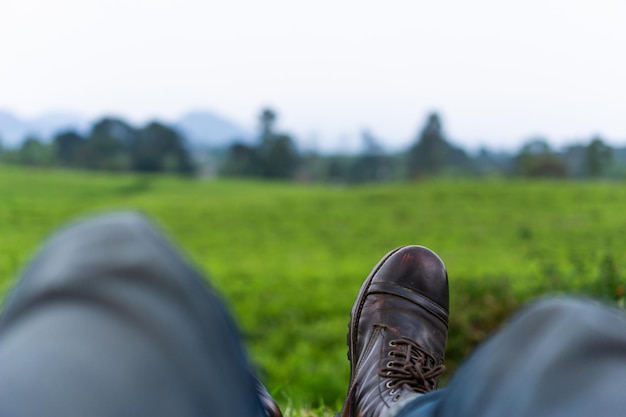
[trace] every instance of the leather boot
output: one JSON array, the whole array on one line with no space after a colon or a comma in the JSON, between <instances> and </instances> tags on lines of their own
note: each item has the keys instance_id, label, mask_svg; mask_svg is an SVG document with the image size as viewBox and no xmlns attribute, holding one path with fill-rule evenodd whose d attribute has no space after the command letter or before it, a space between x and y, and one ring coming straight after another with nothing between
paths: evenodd
<instances>
[{"instance_id":1,"label":"leather boot","mask_svg":"<svg viewBox=\"0 0 626 417\"><path fill-rule=\"evenodd\" d=\"M441 259L433 252L422 246L407 246L395 250L386 255L372 271L361 287L351 312L348 336L348 355L351 365L350 381L347 398L341 414L345 417L389 417L393 416L408 402L420 394L436 389L439 378L445 369L443 363L447 338L449 301L447 272Z\"/></svg>"}]
</instances>

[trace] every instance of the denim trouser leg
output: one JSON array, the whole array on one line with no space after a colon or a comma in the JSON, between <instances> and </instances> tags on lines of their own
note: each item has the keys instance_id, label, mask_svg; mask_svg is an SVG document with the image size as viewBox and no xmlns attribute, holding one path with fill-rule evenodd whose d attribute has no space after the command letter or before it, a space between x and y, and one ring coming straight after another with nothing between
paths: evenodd
<instances>
[{"instance_id":1,"label":"denim trouser leg","mask_svg":"<svg viewBox=\"0 0 626 417\"><path fill-rule=\"evenodd\" d=\"M435 411L441 400L445 395L447 391L446 387L421 395L411 401L398 412L394 417L428 417L435 416Z\"/></svg>"},{"instance_id":2,"label":"denim trouser leg","mask_svg":"<svg viewBox=\"0 0 626 417\"><path fill-rule=\"evenodd\" d=\"M402 410L396 417L422 417L426 416L449 417L521 417L542 416L585 417L613 417L626 415L626 317L623 312L589 301L564 298L551 298L537 302L516 316L510 323L480 346L459 370L444 390L419 397Z\"/></svg>"},{"instance_id":3,"label":"denim trouser leg","mask_svg":"<svg viewBox=\"0 0 626 417\"><path fill-rule=\"evenodd\" d=\"M255 384L233 320L215 292L203 279L143 217L132 213L114 213L79 222L56 234L39 253L5 302L0 321L0 416L13 416L167 417L229 416L262 416L263 412L255 391Z\"/></svg>"}]
</instances>

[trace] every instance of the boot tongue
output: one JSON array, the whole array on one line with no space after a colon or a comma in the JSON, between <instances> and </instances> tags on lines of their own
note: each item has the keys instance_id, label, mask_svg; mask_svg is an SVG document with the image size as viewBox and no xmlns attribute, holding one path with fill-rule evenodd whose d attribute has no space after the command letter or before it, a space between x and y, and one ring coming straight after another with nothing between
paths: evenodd
<instances>
[{"instance_id":1,"label":"boot tongue","mask_svg":"<svg viewBox=\"0 0 626 417\"><path fill-rule=\"evenodd\" d=\"M369 337L362 337L371 332L375 326L381 326L386 328L394 334L389 340L404 337L412 340L424 350L435 356L438 360L443 361L447 337L447 325L427 310L406 299L385 294L372 294L367 297L364 308L368 310L367 321L363 317L359 323L359 338L357 342L357 356L363 351L364 344Z\"/></svg>"}]
</instances>

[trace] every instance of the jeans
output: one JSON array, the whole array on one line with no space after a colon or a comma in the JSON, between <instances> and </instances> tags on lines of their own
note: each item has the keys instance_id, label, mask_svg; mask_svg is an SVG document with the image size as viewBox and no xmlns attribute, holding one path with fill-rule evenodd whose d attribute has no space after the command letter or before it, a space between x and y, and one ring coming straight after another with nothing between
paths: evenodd
<instances>
[{"instance_id":1,"label":"jeans","mask_svg":"<svg viewBox=\"0 0 626 417\"><path fill-rule=\"evenodd\" d=\"M566 417L591 416L614 417L626 415L626 317L623 312L589 301L570 298L547 298L534 303L519 313L504 327L481 344L459 369L445 388L421 396L400 411L396 417L449 416L515 417L538 416L561 416Z\"/></svg>"},{"instance_id":2,"label":"jeans","mask_svg":"<svg viewBox=\"0 0 626 417\"><path fill-rule=\"evenodd\" d=\"M119 416L137 417L262 416L263 412L255 390L255 381L234 322L216 293L196 270L142 216L132 213L114 213L79 222L53 236L32 262L5 302L0 320L0 416L110 417Z\"/></svg>"},{"instance_id":3,"label":"jeans","mask_svg":"<svg viewBox=\"0 0 626 417\"><path fill-rule=\"evenodd\" d=\"M234 321L214 289L204 279L145 218L135 213L113 213L78 222L53 236L35 258L5 302L0 317L0 416L122 416L180 417L215 416L264 416L255 388L255 380ZM418 397L398 412L397 417L518 416L626 416L626 318L621 312L589 301L565 298L549 298L533 304L514 317L508 325L484 342L468 359L446 387Z\"/></svg>"}]
</instances>

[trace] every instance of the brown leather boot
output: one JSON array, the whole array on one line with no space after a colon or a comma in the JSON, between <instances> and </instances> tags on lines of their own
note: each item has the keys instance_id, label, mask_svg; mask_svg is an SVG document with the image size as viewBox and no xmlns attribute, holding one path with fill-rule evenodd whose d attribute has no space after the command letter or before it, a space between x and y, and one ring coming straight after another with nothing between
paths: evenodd
<instances>
[{"instance_id":1,"label":"brown leather boot","mask_svg":"<svg viewBox=\"0 0 626 417\"><path fill-rule=\"evenodd\" d=\"M347 398L342 411L343 416L375 417L379 416L392 417L409 401L419 394L434 390L444 369L443 362L447 338L449 301L447 272L441 259L433 252L422 246L407 246L395 250L386 255L372 271L361 287L351 312L348 336L348 357L351 363L350 383Z\"/></svg>"}]
</instances>

